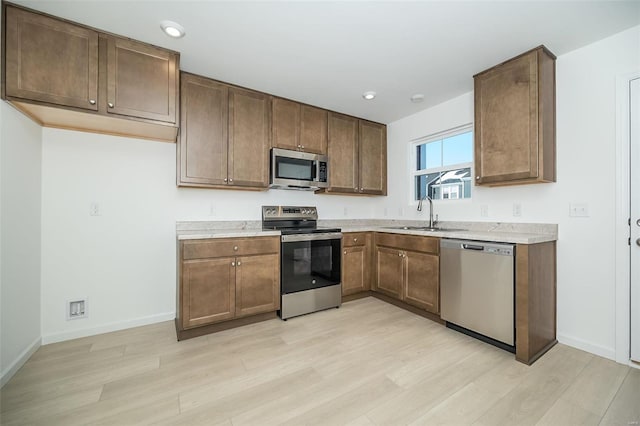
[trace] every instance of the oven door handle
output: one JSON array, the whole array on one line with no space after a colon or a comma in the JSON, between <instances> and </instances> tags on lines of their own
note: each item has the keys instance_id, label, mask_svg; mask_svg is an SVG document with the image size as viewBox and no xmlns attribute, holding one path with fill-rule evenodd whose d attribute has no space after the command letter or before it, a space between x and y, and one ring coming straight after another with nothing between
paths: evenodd
<instances>
[{"instance_id":1,"label":"oven door handle","mask_svg":"<svg viewBox=\"0 0 640 426\"><path fill-rule=\"evenodd\" d=\"M325 233L307 234L303 234L281 235L281 242L297 242L312 241L327 240L342 239L342 233L336 232L331 233Z\"/></svg>"}]
</instances>

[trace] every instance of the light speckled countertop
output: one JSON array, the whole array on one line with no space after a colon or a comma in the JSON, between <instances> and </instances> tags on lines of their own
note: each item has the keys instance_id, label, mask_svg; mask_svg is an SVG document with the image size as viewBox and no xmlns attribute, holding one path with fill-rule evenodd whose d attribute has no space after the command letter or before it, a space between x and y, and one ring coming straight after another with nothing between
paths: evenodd
<instances>
[{"instance_id":1,"label":"light speckled countertop","mask_svg":"<svg viewBox=\"0 0 640 426\"><path fill-rule=\"evenodd\" d=\"M319 220L318 227L330 227L341 228L343 233L350 232L380 232L459 239L524 244L532 244L558 240L558 225L552 224L478 222L439 222L437 226L447 229L457 229L453 231L429 231L394 229L389 227L414 226L425 226L425 221L369 220ZM280 231L268 230L261 230L261 221L216 221L212 222L176 222L176 234L178 240L237 237L276 236L280 235Z\"/></svg>"}]
</instances>

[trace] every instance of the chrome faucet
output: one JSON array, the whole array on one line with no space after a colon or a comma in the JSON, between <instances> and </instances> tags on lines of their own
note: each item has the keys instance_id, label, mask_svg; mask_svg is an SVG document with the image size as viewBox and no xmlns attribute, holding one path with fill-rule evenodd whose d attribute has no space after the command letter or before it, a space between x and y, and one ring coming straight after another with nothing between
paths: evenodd
<instances>
[{"instance_id":1,"label":"chrome faucet","mask_svg":"<svg viewBox=\"0 0 640 426\"><path fill-rule=\"evenodd\" d=\"M422 211L422 204L425 199L429 201L430 206L429 219L429 228L433 228L434 226L433 213L433 204L432 200L429 196L425 194L425 196L420 199L418 204L417 211Z\"/></svg>"}]
</instances>

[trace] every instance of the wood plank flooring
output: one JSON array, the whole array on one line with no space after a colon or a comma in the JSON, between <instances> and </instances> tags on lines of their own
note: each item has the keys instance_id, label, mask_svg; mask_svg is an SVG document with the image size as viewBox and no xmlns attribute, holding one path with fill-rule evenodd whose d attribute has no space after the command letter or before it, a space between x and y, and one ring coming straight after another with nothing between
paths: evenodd
<instances>
[{"instance_id":1,"label":"wood plank flooring","mask_svg":"<svg viewBox=\"0 0 640 426\"><path fill-rule=\"evenodd\" d=\"M640 421L640 371L558 344L531 367L515 362L513 355L371 297L346 303L340 308L282 321L276 319L177 343L173 321L85 338L41 347L1 391L0 424L5 425L123 425L146 424L173 425L412 425L637 425Z\"/></svg>"}]
</instances>

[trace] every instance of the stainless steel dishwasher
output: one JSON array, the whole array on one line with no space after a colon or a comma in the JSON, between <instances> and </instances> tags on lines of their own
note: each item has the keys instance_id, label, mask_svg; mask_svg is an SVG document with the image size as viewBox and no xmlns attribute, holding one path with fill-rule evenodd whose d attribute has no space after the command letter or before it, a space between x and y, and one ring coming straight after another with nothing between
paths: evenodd
<instances>
[{"instance_id":1,"label":"stainless steel dishwasher","mask_svg":"<svg viewBox=\"0 0 640 426\"><path fill-rule=\"evenodd\" d=\"M440 245L441 316L447 323L447 327L463 332L515 353L514 300L514 260L515 246L511 244L494 243L451 239L442 239Z\"/></svg>"}]
</instances>

